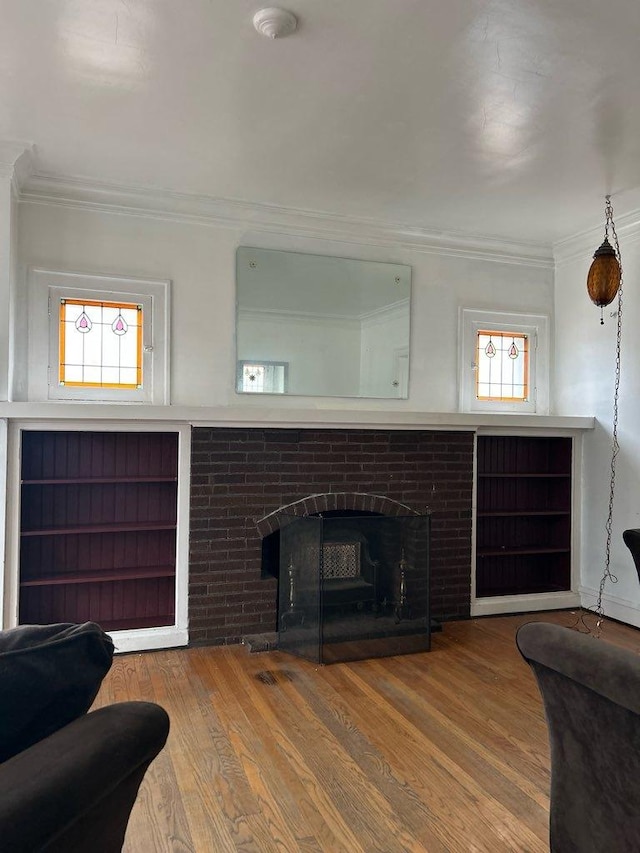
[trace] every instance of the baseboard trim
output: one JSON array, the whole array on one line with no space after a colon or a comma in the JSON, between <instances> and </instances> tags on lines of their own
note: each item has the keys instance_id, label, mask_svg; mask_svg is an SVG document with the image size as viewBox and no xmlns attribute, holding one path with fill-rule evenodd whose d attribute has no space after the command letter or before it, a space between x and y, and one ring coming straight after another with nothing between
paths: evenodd
<instances>
[{"instance_id":1,"label":"baseboard trim","mask_svg":"<svg viewBox=\"0 0 640 853\"><path fill-rule=\"evenodd\" d=\"M617 597L610 594L604 593L602 600L603 610L605 615L621 622L640 628L640 606L634 603L630 603L629 600ZM594 609L597 602L598 592L596 588L581 586L580 590L581 602L582 606L588 609Z\"/></svg>"},{"instance_id":2,"label":"baseboard trim","mask_svg":"<svg viewBox=\"0 0 640 853\"><path fill-rule=\"evenodd\" d=\"M188 631L171 626L166 627L148 628L108 632L113 640L116 654L138 651L163 649L184 646L188 645Z\"/></svg>"},{"instance_id":3,"label":"baseboard trim","mask_svg":"<svg viewBox=\"0 0 640 853\"><path fill-rule=\"evenodd\" d=\"M577 607L581 605L580 593L568 591L569 592L512 595L491 597L477 599L471 603L471 617L480 616L562 609Z\"/></svg>"}]
</instances>

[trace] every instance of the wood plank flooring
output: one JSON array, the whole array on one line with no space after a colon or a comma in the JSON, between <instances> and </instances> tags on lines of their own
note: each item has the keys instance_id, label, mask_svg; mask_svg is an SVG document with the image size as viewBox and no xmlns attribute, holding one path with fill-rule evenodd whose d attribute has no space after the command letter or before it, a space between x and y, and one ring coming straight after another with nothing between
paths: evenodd
<instances>
[{"instance_id":1,"label":"wood plank flooring","mask_svg":"<svg viewBox=\"0 0 640 853\"><path fill-rule=\"evenodd\" d=\"M155 700L169 711L172 726L168 744L147 773L126 834L125 853L285 852L403 853L408 850L435 853L547 852L549 768L546 728L540 698L532 675L514 647L516 626L533 619L574 625L575 614L565 612L479 619L445 624L442 633L434 634L432 652L319 667L279 652L249 654L244 646L197 648L117 656L95 705L134 699ZM603 624L602 639L640 651L640 631L612 622Z\"/></svg>"}]
</instances>

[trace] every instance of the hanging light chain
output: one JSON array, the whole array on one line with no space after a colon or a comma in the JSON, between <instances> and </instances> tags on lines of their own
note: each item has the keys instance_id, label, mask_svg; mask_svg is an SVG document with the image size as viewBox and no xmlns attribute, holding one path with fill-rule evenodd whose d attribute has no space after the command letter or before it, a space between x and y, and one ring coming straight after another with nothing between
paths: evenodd
<instances>
[{"instance_id":1,"label":"hanging light chain","mask_svg":"<svg viewBox=\"0 0 640 853\"><path fill-rule=\"evenodd\" d=\"M611 230L614 236L613 240L616 240L615 233L615 227L613 217L613 209L610 194L605 197L605 229L604 238L609 239L609 231Z\"/></svg>"},{"instance_id":2,"label":"hanging light chain","mask_svg":"<svg viewBox=\"0 0 640 853\"><path fill-rule=\"evenodd\" d=\"M606 216L605 233L606 238L611 230L613 246L620 269L620 283L618 293L616 351L614 391L612 437L610 471L610 482L607 520L605 525L606 539L604 571L600 582L597 600L594 610L598 617L596 631L598 635L604 615L602 600L605 586L608 581L615 584L619 580L610 570L613 517L617 457L619 452L618 433L619 409L619 396L621 369L621 346L623 295L623 271L619 243L615 227L610 196L606 195L605 211Z\"/></svg>"}]
</instances>

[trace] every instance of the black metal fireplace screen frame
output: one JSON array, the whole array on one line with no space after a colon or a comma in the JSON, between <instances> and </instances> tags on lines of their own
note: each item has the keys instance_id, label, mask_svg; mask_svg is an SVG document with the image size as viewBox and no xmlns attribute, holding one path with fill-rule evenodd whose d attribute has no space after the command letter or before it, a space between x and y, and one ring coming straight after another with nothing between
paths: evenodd
<instances>
[{"instance_id":1,"label":"black metal fireplace screen frame","mask_svg":"<svg viewBox=\"0 0 640 853\"><path fill-rule=\"evenodd\" d=\"M279 648L318 663L326 663L424 651L430 649L429 564L430 515L392 516L351 514L347 516L280 516L280 557L278 622Z\"/></svg>"}]
</instances>

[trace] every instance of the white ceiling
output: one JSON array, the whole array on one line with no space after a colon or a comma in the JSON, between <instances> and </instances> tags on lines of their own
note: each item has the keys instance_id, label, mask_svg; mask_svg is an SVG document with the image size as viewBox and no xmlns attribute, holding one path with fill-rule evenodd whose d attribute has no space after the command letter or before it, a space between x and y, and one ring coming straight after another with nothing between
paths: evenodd
<instances>
[{"instance_id":1,"label":"white ceiling","mask_svg":"<svg viewBox=\"0 0 640 853\"><path fill-rule=\"evenodd\" d=\"M283 5L299 17L297 33L274 42L255 33L251 17L262 5L246 0L0 0L0 138L34 142L38 173L324 212L432 229L547 244L602 222L604 193L612 191L616 216L640 208L640 4L635 0L288 0Z\"/></svg>"}]
</instances>

